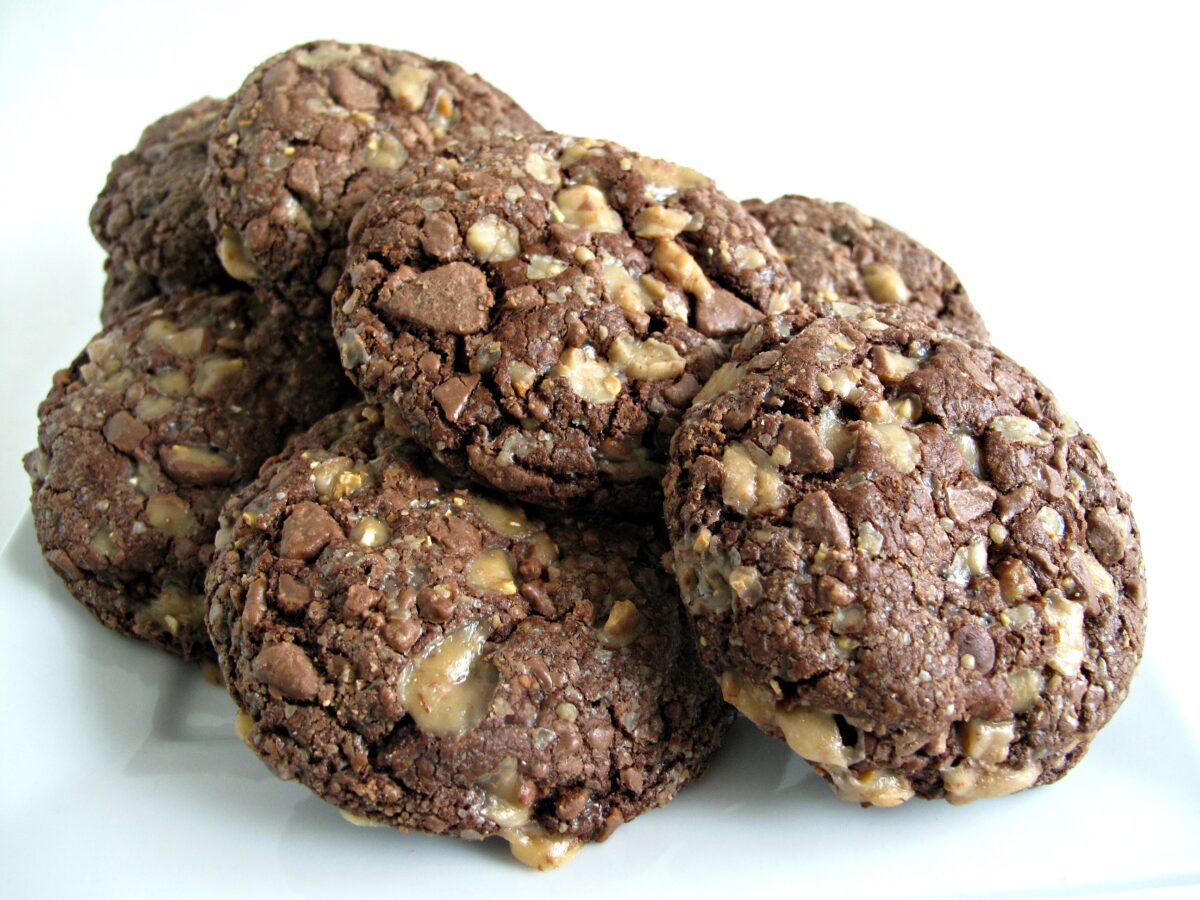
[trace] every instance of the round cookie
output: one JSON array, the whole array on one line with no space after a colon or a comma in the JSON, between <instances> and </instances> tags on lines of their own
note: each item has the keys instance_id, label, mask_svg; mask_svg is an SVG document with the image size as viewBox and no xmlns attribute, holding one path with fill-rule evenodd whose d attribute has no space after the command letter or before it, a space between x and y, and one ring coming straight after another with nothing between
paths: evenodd
<instances>
[{"instance_id":1,"label":"round cookie","mask_svg":"<svg viewBox=\"0 0 1200 900\"><path fill-rule=\"evenodd\" d=\"M231 100L228 112L215 130L209 146L209 168L203 187L222 264L235 279L302 286L319 283L325 293L331 291L340 269L339 255L352 216L382 185L418 168L441 147L453 141L487 141L496 133L537 131L540 127L506 95L453 63L429 60L415 54L371 46L324 41L297 46L264 62L252 73Z\"/></svg>"},{"instance_id":2,"label":"round cookie","mask_svg":"<svg viewBox=\"0 0 1200 900\"><path fill-rule=\"evenodd\" d=\"M110 256L105 266L107 275L101 319L106 327L130 309L169 288L211 285L223 277L199 188L205 170L208 141L224 102L207 97L164 117L147 127L133 151L117 158L89 216L93 235Z\"/></svg>"},{"instance_id":3,"label":"round cookie","mask_svg":"<svg viewBox=\"0 0 1200 900\"><path fill-rule=\"evenodd\" d=\"M987 329L954 271L929 250L901 232L847 204L829 202L796 195L786 195L766 204L760 200L745 201L745 208L761 222L795 278L801 282L804 299L811 304L843 301L909 305L922 308L936 317L939 327L968 339L988 340Z\"/></svg>"},{"instance_id":4,"label":"round cookie","mask_svg":"<svg viewBox=\"0 0 1200 900\"><path fill-rule=\"evenodd\" d=\"M378 823L471 839L501 835L521 862L543 869L560 864L583 842L603 840L621 823L669 801L680 788L701 776L732 717L711 678L701 666L673 583L659 562L665 546L653 526L559 518L544 524L476 489L457 486L421 462L425 454L384 427L378 408L360 404L328 417L265 465L257 481L233 495L223 512L217 554L208 576L209 626L227 685L241 710L238 731L279 777L299 780L358 824Z\"/></svg>"},{"instance_id":5,"label":"round cookie","mask_svg":"<svg viewBox=\"0 0 1200 900\"><path fill-rule=\"evenodd\" d=\"M212 655L203 622L203 575L211 556L219 509L233 487L251 478L264 458L282 448L286 435L341 405L350 386L342 375L323 318L300 318L292 305L266 301L245 290L226 292L176 291L137 309L97 336L71 367L56 373L50 393L39 409L39 447L24 460L34 484L33 508L36 531L45 556L73 594L108 627L151 642L186 658Z\"/></svg>"},{"instance_id":6,"label":"round cookie","mask_svg":"<svg viewBox=\"0 0 1200 900\"><path fill-rule=\"evenodd\" d=\"M886 806L918 796L964 802L1053 782L1074 765L1123 700L1142 651L1146 612L1142 557L1128 499L1109 472L1095 441L1077 427L1035 377L989 346L938 331L914 311L884 308L843 318L773 317L751 333L706 388L675 435L666 487L675 569L708 666L719 675L726 699L816 767L843 799Z\"/></svg>"},{"instance_id":7,"label":"round cookie","mask_svg":"<svg viewBox=\"0 0 1200 900\"><path fill-rule=\"evenodd\" d=\"M355 221L347 266L334 297L334 328L346 369L368 397L397 403L416 440L452 469L530 502L561 507L583 499L620 512L657 506L668 438L692 397L725 355L727 344L769 311L785 311L799 300L799 291L756 221L694 170L635 154L616 144L549 135L498 142L420 182L383 190Z\"/></svg>"}]
</instances>

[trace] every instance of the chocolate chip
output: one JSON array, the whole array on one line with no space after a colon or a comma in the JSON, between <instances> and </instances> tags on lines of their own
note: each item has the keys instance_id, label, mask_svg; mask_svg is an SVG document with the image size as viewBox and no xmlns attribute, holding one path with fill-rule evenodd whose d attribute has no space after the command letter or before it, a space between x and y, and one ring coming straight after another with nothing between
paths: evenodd
<instances>
[{"instance_id":1,"label":"chocolate chip","mask_svg":"<svg viewBox=\"0 0 1200 900\"><path fill-rule=\"evenodd\" d=\"M818 583L818 598L823 605L838 607L848 606L856 599L854 592L844 583L831 575L822 575Z\"/></svg>"},{"instance_id":2,"label":"chocolate chip","mask_svg":"<svg viewBox=\"0 0 1200 900\"><path fill-rule=\"evenodd\" d=\"M851 545L848 525L845 517L837 508L825 491L816 491L806 495L796 503L793 513L793 522L807 541L847 550Z\"/></svg>"},{"instance_id":3,"label":"chocolate chip","mask_svg":"<svg viewBox=\"0 0 1200 900\"><path fill-rule=\"evenodd\" d=\"M287 179L287 187L309 201L316 202L320 199L320 184L315 161L309 158L304 158L294 162L289 169Z\"/></svg>"},{"instance_id":4,"label":"chocolate chip","mask_svg":"<svg viewBox=\"0 0 1200 900\"><path fill-rule=\"evenodd\" d=\"M696 328L707 337L721 337L744 332L763 318L763 313L724 289L716 288L711 295L696 302L695 315Z\"/></svg>"},{"instance_id":5,"label":"chocolate chip","mask_svg":"<svg viewBox=\"0 0 1200 900\"><path fill-rule=\"evenodd\" d=\"M453 216L443 210L426 214L421 236L421 244L424 251L430 256L440 260L449 259L460 249L461 241L457 225Z\"/></svg>"},{"instance_id":6,"label":"chocolate chip","mask_svg":"<svg viewBox=\"0 0 1200 900\"><path fill-rule=\"evenodd\" d=\"M295 62L290 59L284 59L274 65L263 74L262 81L262 86L265 91L285 90L295 85L299 79L299 68Z\"/></svg>"},{"instance_id":7,"label":"chocolate chip","mask_svg":"<svg viewBox=\"0 0 1200 900\"><path fill-rule=\"evenodd\" d=\"M1111 515L1103 507L1096 507L1089 510L1086 517L1087 528L1086 541L1099 562L1106 565L1115 565L1125 554L1125 541L1123 529L1119 528Z\"/></svg>"},{"instance_id":8,"label":"chocolate chip","mask_svg":"<svg viewBox=\"0 0 1200 900\"><path fill-rule=\"evenodd\" d=\"M353 621L361 618L377 604L382 596L379 592L361 584L354 584L349 587L342 611L342 618L346 621Z\"/></svg>"},{"instance_id":9,"label":"chocolate chip","mask_svg":"<svg viewBox=\"0 0 1200 900\"><path fill-rule=\"evenodd\" d=\"M946 489L946 505L951 517L960 524L966 524L991 510L997 496L996 491L985 483L972 479L973 483L969 483L965 486L950 487Z\"/></svg>"},{"instance_id":10,"label":"chocolate chip","mask_svg":"<svg viewBox=\"0 0 1200 900\"><path fill-rule=\"evenodd\" d=\"M437 354L430 352L425 352L418 361L418 369L425 375L429 377L435 376L440 370L441 361Z\"/></svg>"},{"instance_id":11,"label":"chocolate chip","mask_svg":"<svg viewBox=\"0 0 1200 900\"><path fill-rule=\"evenodd\" d=\"M415 323L434 331L464 335L480 332L488 326L488 311L495 301L482 271L466 263L453 262L405 281L393 274L381 287L377 302L378 309L391 324L402 329L409 323Z\"/></svg>"},{"instance_id":12,"label":"chocolate chip","mask_svg":"<svg viewBox=\"0 0 1200 900\"><path fill-rule=\"evenodd\" d=\"M366 110L378 108L380 101L380 93L378 89L346 67L338 67L331 72L330 94L339 105L351 110Z\"/></svg>"},{"instance_id":13,"label":"chocolate chip","mask_svg":"<svg viewBox=\"0 0 1200 900\"><path fill-rule=\"evenodd\" d=\"M566 343L568 347L578 348L583 346L586 342L588 338L588 333L587 329L579 319L573 314L568 318L566 336Z\"/></svg>"},{"instance_id":14,"label":"chocolate chip","mask_svg":"<svg viewBox=\"0 0 1200 900\"><path fill-rule=\"evenodd\" d=\"M995 646L992 638L986 629L979 625L972 623L959 628L954 634L953 638L958 647L960 656L968 653L974 660L974 670L984 675L992 671L995 661Z\"/></svg>"},{"instance_id":15,"label":"chocolate chip","mask_svg":"<svg viewBox=\"0 0 1200 900\"><path fill-rule=\"evenodd\" d=\"M478 373L468 375L456 375L433 390L433 397L440 405L448 421L456 422L461 414L473 389L480 379Z\"/></svg>"},{"instance_id":16,"label":"chocolate chip","mask_svg":"<svg viewBox=\"0 0 1200 900\"><path fill-rule=\"evenodd\" d=\"M315 699L320 685L320 678L312 662L303 649L292 643L278 643L263 648L256 656L252 664L253 676L289 699L308 701Z\"/></svg>"},{"instance_id":17,"label":"chocolate chip","mask_svg":"<svg viewBox=\"0 0 1200 900\"><path fill-rule=\"evenodd\" d=\"M401 619L388 622L383 629L383 638L390 648L399 653L407 652L412 646L423 631L421 625L410 619Z\"/></svg>"},{"instance_id":18,"label":"chocolate chip","mask_svg":"<svg viewBox=\"0 0 1200 900\"><path fill-rule=\"evenodd\" d=\"M835 461L833 455L825 445L811 425L801 419L789 418L784 421L779 433L779 442L791 453L791 461L783 468L805 473L826 472L833 469Z\"/></svg>"},{"instance_id":19,"label":"chocolate chip","mask_svg":"<svg viewBox=\"0 0 1200 900\"><path fill-rule=\"evenodd\" d=\"M159 447L159 457L163 467L172 478L179 482L202 486L226 484L232 481L237 473L237 468L233 461L219 452L196 446L177 444Z\"/></svg>"},{"instance_id":20,"label":"chocolate chip","mask_svg":"<svg viewBox=\"0 0 1200 900\"><path fill-rule=\"evenodd\" d=\"M254 581L247 589L241 618L244 626L250 629L255 628L262 618L266 608L265 599L265 592L266 582L260 578Z\"/></svg>"},{"instance_id":21,"label":"chocolate chip","mask_svg":"<svg viewBox=\"0 0 1200 900\"><path fill-rule=\"evenodd\" d=\"M455 556L469 558L477 554L481 548L481 539L479 531L469 522L457 516L432 518L427 527L427 534Z\"/></svg>"},{"instance_id":22,"label":"chocolate chip","mask_svg":"<svg viewBox=\"0 0 1200 900\"><path fill-rule=\"evenodd\" d=\"M557 802L555 809L557 817L563 821L569 822L579 816L586 807L591 793L585 788L580 787L563 793Z\"/></svg>"},{"instance_id":23,"label":"chocolate chip","mask_svg":"<svg viewBox=\"0 0 1200 900\"><path fill-rule=\"evenodd\" d=\"M444 622L449 620L453 614L456 596L456 592L452 587L450 591L440 591L426 585L417 594L417 607L422 617L433 622Z\"/></svg>"},{"instance_id":24,"label":"chocolate chip","mask_svg":"<svg viewBox=\"0 0 1200 900\"><path fill-rule=\"evenodd\" d=\"M553 617L556 613L556 607L548 595L543 585L535 582L525 582L519 588L520 595L529 602L536 613L544 617Z\"/></svg>"},{"instance_id":25,"label":"chocolate chip","mask_svg":"<svg viewBox=\"0 0 1200 900\"><path fill-rule=\"evenodd\" d=\"M103 429L104 437L111 445L125 453L133 453L149 433L149 428L123 409L110 417L106 422Z\"/></svg>"},{"instance_id":26,"label":"chocolate chip","mask_svg":"<svg viewBox=\"0 0 1200 900\"><path fill-rule=\"evenodd\" d=\"M345 536L336 521L319 504L309 501L304 501L295 506L283 526L279 550L281 557L288 558L310 560L316 557L332 539Z\"/></svg>"},{"instance_id":27,"label":"chocolate chip","mask_svg":"<svg viewBox=\"0 0 1200 900\"><path fill-rule=\"evenodd\" d=\"M700 391L701 385L697 378L689 372L685 372L679 379L664 389L663 394L664 398L675 407L681 408L687 406L695 395Z\"/></svg>"},{"instance_id":28,"label":"chocolate chip","mask_svg":"<svg viewBox=\"0 0 1200 900\"><path fill-rule=\"evenodd\" d=\"M281 609L288 613L295 613L305 608L312 599L311 591L307 586L292 576L286 573L279 576L276 594L276 600Z\"/></svg>"}]
</instances>

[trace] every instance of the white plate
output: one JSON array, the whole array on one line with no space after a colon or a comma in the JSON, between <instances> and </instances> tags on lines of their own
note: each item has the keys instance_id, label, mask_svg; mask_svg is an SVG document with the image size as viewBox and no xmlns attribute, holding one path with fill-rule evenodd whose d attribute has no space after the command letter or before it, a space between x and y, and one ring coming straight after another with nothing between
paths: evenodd
<instances>
[{"instance_id":1,"label":"white plate","mask_svg":"<svg viewBox=\"0 0 1200 900\"><path fill-rule=\"evenodd\" d=\"M1036 889L1056 894L1200 883L1200 753L1156 667L1143 666L1128 701L1076 771L1055 786L963 807L917 800L887 811L844 804L786 748L739 721L706 779L682 792L676 801L623 827L604 845L587 847L563 870L538 875L516 864L498 838L480 844L352 826L303 787L276 780L233 734L233 705L224 691L205 682L197 668L99 627L43 563L26 514L4 551L0 576L5 616L0 634L5 736L0 771L2 876L12 896L202 897L227 894L267 897L417 896L416 886L475 896L563 897L628 889L745 896L745 891L816 896L964 896Z\"/></svg>"}]
</instances>

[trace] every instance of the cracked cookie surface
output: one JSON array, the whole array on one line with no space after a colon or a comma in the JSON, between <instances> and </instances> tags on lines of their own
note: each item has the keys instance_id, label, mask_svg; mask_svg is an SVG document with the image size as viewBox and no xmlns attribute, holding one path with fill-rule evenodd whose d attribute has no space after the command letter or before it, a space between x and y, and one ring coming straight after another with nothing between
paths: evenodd
<instances>
[{"instance_id":1,"label":"cracked cookie surface","mask_svg":"<svg viewBox=\"0 0 1200 900\"><path fill-rule=\"evenodd\" d=\"M682 595L696 625L705 662L720 678L726 699L816 767L845 800L892 806L915 795L965 802L1055 781L1077 762L1125 697L1143 646L1146 606L1139 537L1129 505L1092 438L1081 431L1034 376L985 344L964 342L910 311L882 307L835 318L773 317L751 331L695 403L674 439L665 508Z\"/></svg>"},{"instance_id":2,"label":"cracked cookie surface","mask_svg":"<svg viewBox=\"0 0 1200 900\"><path fill-rule=\"evenodd\" d=\"M988 340L987 329L954 271L934 253L901 232L845 203L836 203L795 195L786 195L768 203L758 200L745 201L744 207L761 222L792 273L802 284L804 299L811 304L842 302L908 306L924 309L937 320L937 326L968 339Z\"/></svg>"},{"instance_id":3,"label":"cracked cookie surface","mask_svg":"<svg viewBox=\"0 0 1200 900\"><path fill-rule=\"evenodd\" d=\"M219 508L234 486L252 478L263 459L281 448L287 435L340 405L350 387L339 367L323 317L298 317L292 305L261 299L248 291L174 291L130 314L96 336L72 366L55 374L51 391L39 408L39 446L24 461L33 481L33 520L45 557L73 594L109 628L149 641L186 658L212 656L203 621L203 576L211 555Z\"/></svg>"},{"instance_id":4,"label":"cracked cookie surface","mask_svg":"<svg viewBox=\"0 0 1200 900\"><path fill-rule=\"evenodd\" d=\"M227 684L239 706L241 736L278 776L304 783L352 820L474 839L500 834L521 862L542 868L560 864L584 842L602 840L624 821L669 801L679 789L702 774L732 715L700 663L673 583L658 561L665 544L650 526L561 517L544 523L488 493L454 484L424 464L426 454L385 427L377 407L359 404L327 417L265 465L257 481L233 495L223 512L216 557L208 575L208 622Z\"/></svg>"},{"instance_id":5,"label":"cracked cookie surface","mask_svg":"<svg viewBox=\"0 0 1200 900\"><path fill-rule=\"evenodd\" d=\"M134 150L117 158L90 214L91 230L108 254L101 320L106 327L137 305L158 296L165 290L218 284L223 276L199 187L206 165L208 140L223 106L223 101L205 97L147 126Z\"/></svg>"},{"instance_id":6,"label":"cracked cookie surface","mask_svg":"<svg viewBox=\"0 0 1200 900\"><path fill-rule=\"evenodd\" d=\"M756 221L693 169L638 155L616 144L549 134L501 142L462 160L448 160L420 183L382 191L355 222L347 265L333 300L334 328L345 367L369 398L396 402L416 439L452 469L526 500L559 508L584 499L604 508L631 511L656 507L666 445L683 409L726 354L728 344L768 312L786 311L799 302L798 289Z\"/></svg>"},{"instance_id":7,"label":"cracked cookie surface","mask_svg":"<svg viewBox=\"0 0 1200 900\"><path fill-rule=\"evenodd\" d=\"M220 258L230 276L247 282L270 281L282 289L298 284L304 293L315 284L330 293L339 274L347 229L354 214L382 185L412 172L443 147L454 142L485 142L500 134L540 130L536 123L505 94L451 62L429 60L415 54L372 46L321 41L295 47L259 65L233 97L209 144L209 169L203 185Z\"/></svg>"}]
</instances>

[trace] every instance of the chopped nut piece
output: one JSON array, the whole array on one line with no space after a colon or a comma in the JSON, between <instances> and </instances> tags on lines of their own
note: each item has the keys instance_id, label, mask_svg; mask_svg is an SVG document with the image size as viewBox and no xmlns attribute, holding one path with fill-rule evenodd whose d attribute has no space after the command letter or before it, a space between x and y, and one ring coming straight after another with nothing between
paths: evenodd
<instances>
[{"instance_id":1,"label":"chopped nut piece","mask_svg":"<svg viewBox=\"0 0 1200 900\"><path fill-rule=\"evenodd\" d=\"M386 132L371 136L364 149L364 159L367 169L374 171L396 171L403 167L408 159L408 152L396 137Z\"/></svg>"},{"instance_id":2,"label":"chopped nut piece","mask_svg":"<svg viewBox=\"0 0 1200 900\"><path fill-rule=\"evenodd\" d=\"M564 379L575 394L590 403L605 404L613 402L621 390L622 384L607 361L597 360L591 347L585 348L569 348L562 353L559 363L549 372L550 376Z\"/></svg>"},{"instance_id":3,"label":"chopped nut piece","mask_svg":"<svg viewBox=\"0 0 1200 900\"><path fill-rule=\"evenodd\" d=\"M872 351L872 362L876 373L882 382L895 384L902 381L919 368L920 361L906 357L880 346L875 346Z\"/></svg>"},{"instance_id":4,"label":"chopped nut piece","mask_svg":"<svg viewBox=\"0 0 1200 900\"><path fill-rule=\"evenodd\" d=\"M678 209L669 209L656 204L642 209L635 218L633 224L634 234L639 237L656 239L660 238L671 239L684 230L691 220L691 214L686 211Z\"/></svg>"},{"instance_id":5,"label":"chopped nut piece","mask_svg":"<svg viewBox=\"0 0 1200 900\"><path fill-rule=\"evenodd\" d=\"M403 104L408 111L417 112L424 106L429 87L436 75L432 69L405 64L398 67L389 79L387 85L389 93L393 99Z\"/></svg>"},{"instance_id":6,"label":"chopped nut piece","mask_svg":"<svg viewBox=\"0 0 1200 900\"><path fill-rule=\"evenodd\" d=\"M222 229L217 248L217 255L224 269L232 278L242 281L252 281L262 277L263 273L246 248L239 234L232 228L226 226Z\"/></svg>"},{"instance_id":7,"label":"chopped nut piece","mask_svg":"<svg viewBox=\"0 0 1200 900\"><path fill-rule=\"evenodd\" d=\"M525 160L524 165L526 173L541 183L552 186L558 186L561 182L561 174L558 162L538 151L530 151Z\"/></svg>"},{"instance_id":8,"label":"chopped nut piece","mask_svg":"<svg viewBox=\"0 0 1200 900\"><path fill-rule=\"evenodd\" d=\"M962 737L964 749L968 756L983 763L997 765L1004 762L1008 757L1009 747L1015 736L1014 722L991 722L973 717L962 729Z\"/></svg>"},{"instance_id":9,"label":"chopped nut piece","mask_svg":"<svg viewBox=\"0 0 1200 900\"><path fill-rule=\"evenodd\" d=\"M921 458L921 444L916 434L905 429L902 425L890 423L867 424L864 429L874 433L888 460L901 474L912 473Z\"/></svg>"},{"instance_id":10,"label":"chopped nut piece","mask_svg":"<svg viewBox=\"0 0 1200 900\"><path fill-rule=\"evenodd\" d=\"M705 404L722 394L734 389L741 383L745 373L741 367L733 363L726 363L717 369L692 400L691 405L694 408Z\"/></svg>"},{"instance_id":11,"label":"chopped nut piece","mask_svg":"<svg viewBox=\"0 0 1200 900\"><path fill-rule=\"evenodd\" d=\"M1042 773L1038 762L1031 762L1018 769L1004 768L992 770L981 770L965 763L942 771L942 777L948 801L955 804L970 802L977 799L1004 796L1031 787Z\"/></svg>"},{"instance_id":12,"label":"chopped nut piece","mask_svg":"<svg viewBox=\"0 0 1200 900\"><path fill-rule=\"evenodd\" d=\"M186 501L177 496L166 494L154 494L147 502L145 510L147 519L151 526L173 537L184 538L193 535L199 526Z\"/></svg>"},{"instance_id":13,"label":"chopped nut piece","mask_svg":"<svg viewBox=\"0 0 1200 900\"><path fill-rule=\"evenodd\" d=\"M687 250L673 240L658 240L651 257L653 264L671 281L681 286L684 290L700 299L707 299L713 295L713 288L699 265Z\"/></svg>"},{"instance_id":14,"label":"chopped nut piece","mask_svg":"<svg viewBox=\"0 0 1200 900\"><path fill-rule=\"evenodd\" d=\"M1020 715L1032 709L1045 685L1045 681L1041 673L1033 669L1026 668L1012 672L1007 676L1012 692L1011 708L1014 714Z\"/></svg>"},{"instance_id":15,"label":"chopped nut piece","mask_svg":"<svg viewBox=\"0 0 1200 900\"><path fill-rule=\"evenodd\" d=\"M526 277L531 280L541 280L556 277L566 271L567 267L566 263L554 257L542 254L534 254L530 258L526 273Z\"/></svg>"},{"instance_id":16,"label":"chopped nut piece","mask_svg":"<svg viewBox=\"0 0 1200 900\"><path fill-rule=\"evenodd\" d=\"M1042 506L1037 513L1037 517L1044 531L1051 539L1057 543L1062 541L1065 531L1065 525L1062 516L1055 510L1048 506Z\"/></svg>"},{"instance_id":17,"label":"chopped nut piece","mask_svg":"<svg viewBox=\"0 0 1200 900\"><path fill-rule=\"evenodd\" d=\"M876 302L888 304L899 304L906 303L910 297L910 293L901 276L892 266L882 263L871 263L862 269L863 280L869 294Z\"/></svg>"},{"instance_id":18,"label":"chopped nut piece","mask_svg":"<svg viewBox=\"0 0 1200 900\"><path fill-rule=\"evenodd\" d=\"M571 226L586 229L594 233L620 233L624 227L620 215L610 206L604 193L598 188L591 185L576 185L560 189L555 195L554 201L562 215L564 223Z\"/></svg>"},{"instance_id":19,"label":"chopped nut piece","mask_svg":"<svg viewBox=\"0 0 1200 900\"><path fill-rule=\"evenodd\" d=\"M639 343L629 332L618 336L611 346L609 352L609 361L623 368L630 378L637 380L662 380L674 378L682 374L686 367L686 362L672 345L651 337Z\"/></svg>"},{"instance_id":20,"label":"chopped nut piece","mask_svg":"<svg viewBox=\"0 0 1200 900\"><path fill-rule=\"evenodd\" d=\"M246 361L240 358L229 358L219 354L202 360L199 364L194 378L193 389L197 396L209 399L216 399L229 392L240 373L245 369Z\"/></svg>"},{"instance_id":21,"label":"chopped nut piece","mask_svg":"<svg viewBox=\"0 0 1200 900\"><path fill-rule=\"evenodd\" d=\"M631 645L644 630L646 622L635 604L628 600L621 600L614 604L601 631L601 639L606 646L621 648Z\"/></svg>"},{"instance_id":22,"label":"chopped nut piece","mask_svg":"<svg viewBox=\"0 0 1200 900\"><path fill-rule=\"evenodd\" d=\"M652 185L662 190L653 193L670 195L680 190L708 188L712 186L712 180L691 168L648 157L639 157L634 160L633 166ZM666 199L656 195L655 199Z\"/></svg>"},{"instance_id":23,"label":"chopped nut piece","mask_svg":"<svg viewBox=\"0 0 1200 900\"><path fill-rule=\"evenodd\" d=\"M1012 442L1037 446L1043 446L1049 443L1049 438L1043 433L1041 428L1037 423L1026 417L1017 415L996 416L990 424L990 428Z\"/></svg>"},{"instance_id":24,"label":"chopped nut piece","mask_svg":"<svg viewBox=\"0 0 1200 900\"><path fill-rule=\"evenodd\" d=\"M519 234L515 226L506 221L498 219L495 215L489 214L473 224L467 232L466 244L482 262L502 262L515 258L520 252Z\"/></svg>"},{"instance_id":25,"label":"chopped nut piece","mask_svg":"<svg viewBox=\"0 0 1200 900\"><path fill-rule=\"evenodd\" d=\"M722 496L726 505L743 515L750 515L769 511L782 507L784 487L778 467L772 459L755 444L744 442L737 442L725 447L721 462L723 471L722 484Z\"/></svg>"},{"instance_id":26,"label":"chopped nut piece","mask_svg":"<svg viewBox=\"0 0 1200 900\"><path fill-rule=\"evenodd\" d=\"M1057 645L1048 665L1063 676L1072 677L1079 673L1085 650L1085 638L1083 629L1084 611L1081 604L1066 599L1058 590L1050 590L1046 595L1043 615L1055 633Z\"/></svg>"}]
</instances>

